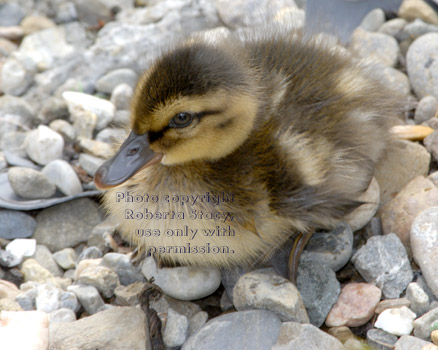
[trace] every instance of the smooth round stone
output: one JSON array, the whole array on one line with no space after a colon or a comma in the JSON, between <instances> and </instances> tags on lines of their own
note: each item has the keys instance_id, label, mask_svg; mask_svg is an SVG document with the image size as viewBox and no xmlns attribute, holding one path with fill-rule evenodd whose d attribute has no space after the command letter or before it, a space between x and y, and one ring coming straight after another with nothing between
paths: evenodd
<instances>
[{"instance_id":1,"label":"smooth round stone","mask_svg":"<svg viewBox=\"0 0 438 350\"><path fill-rule=\"evenodd\" d=\"M31 60L29 65L24 59L20 59L12 54L3 64L1 71L2 90L6 94L17 96L19 96L26 92L32 83L36 68Z\"/></svg>"},{"instance_id":2,"label":"smooth round stone","mask_svg":"<svg viewBox=\"0 0 438 350\"><path fill-rule=\"evenodd\" d=\"M0 213L0 238L8 239L23 238L27 238L33 235L36 225L36 221L29 215L22 212L15 211L11 210L2 210Z\"/></svg>"},{"instance_id":3,"label":"smooth round stone","mask_svg":"<svg viewBox=\"0 0 438 350\"><path fill-rule=\"evenodd\" d=\"M340 285L333 270L329 266L323 265L313 261L307 261L299 265L297 280L297 287L303 299L311 324L320 327L324 322L329 312L338 299L340 291Z\"/></svg>"},{"instance_id":4,"label":"smooth round stone","mask_svg":"<svg viewBox=\"0 0 438 350\"><path fill-rule=\"evenodd\" d=\"M438 271L436 268L436 258L438 250L438 205L427 209L423 211L417 216L413 222L410 235L413 255L414 258L419 267L420 267L427 284L433 292L435 296L438 296Z\"/></svg>"},{"instance_id":5,"label":"smooth round stone","mask_svg":"<svg viewBox=\"0 0 438 350\"><path fill-rule=\"evenodd\" d=\"M204 326L208 320L209 317L207 312L203 311L200 311L191 318L189 322L188 331L188 336L192 335L193 334Z\"/></svg>"},{"instance_id":6,"label":"smooth round stone","mask_svg":"<svg viewBox=\"0 0 438 350\"><path fill-rule=\"evenodd\" d=\"M15 256L20 258L27 257L34 255L36 248L36 240L34 239L15 239L6 246L6 250Z\"/></svg>"},{"instance_id":7,"label":"smooth round stone","mask_svg":"<svg viewBox=\"0 0 438 350\"><path fill-rule=\"evenodd\" d=\"M72 248L66 248L61 250L54 253L53 257L57 264L66 270L74 268L76 265L76 260L77 258L75 250Z\"/></svg>"},{"instance_id":8,"label":"smooth round stone","mask_svg":"<svg viewBox=\"0 0 438 350\"><path fill-rule=\"evenodd\" d=\"M315 232L306 246L302 254L301 259L303 262L309 260L318 262L323 265L329 266L334 271L338 271L348 262L351 257L353 246L353 233L349 225L345 223L340 223L335 229L330 232Z\"/></svg>"},{"instance_id":9,"label":"smooth round stone","mask_svg":"<svg viewBox=\"0 0 438 350\"><path fill-rule=\"evenodd\" d=\"M351 37L351 49L357 53L360 57L370 59L376 62L392 67L396 65L398 56L400 50L396 40L391 36L380 33L371 33L366 31L361 28L357 28L353 33Z\"/></svg>"},{"instance_id":10,"label":"smooth round stone","mask_svg":"<svg viewBox=\"0 0 438 350\"><path fill-rule=\"evenodd\" d=\"M426 23L420 19L416 19L412 22L407 24L403 29L403 31L398 34L398 39L403 41L401 44L407 43L409 46L413 41L421 36L431 32L438 32L438 26ZM404 50L407 51L408 47Z\"/></svg>"},{"instance_id":11,"label":"smooth round stone","mask_svg":"<svg viewBox=\"0 0 438 350\"><path fill-rule=\"evenodd\" d=\"M408 23L405 19L399 18L394 18L382 24L378 31L381 33L396 37L398 33L400 33L407 24Z\"/></svg>"},{"instance_id":12,"label":"smooth round stone","mask_svg":"<svg viewBox=\"0 0 438 350\"><path fill-rule=\"evenodd\" d=\"M417 18L420 18L427 22L438 25L438 15L431 6L424 1L403 1L398 11L398 16L407 20L411 21Z\"/></svg>"},{"instance_id":13,"label":"smooth round stone","mask_svg":"<svg viewBox=\"0 0 438 350\"><path fill-rule=\"evenodd\" d=\"M11 186L16 194L23 198L30 199L50 198L55 194L56 190L56 186L42 173L36 170L30 168L20 167L11 167L8 172L8 179Z\"/></svg>"},{"instance_id":14,"label":"smooth round stone","mask_svg":"<svg viewBox=\"0 0 438 350\"><path fill-rule=\"evenodd\" d=\"M180 350L221 349L238 350L245 349L258 350L271 349L277 339L281 323L280 319L272 312L265 310L252 310L229 313L216 317L207 322L200 330L189 337Z\"/></svg>"},{"instance_id":15,"label":"smooth round stone","mask_svg":"<svg viewBox=\"0 0 438 350\"><path fill-rule=\"evenodd\" d=\"M202 267L194 267L188 266L158 269L152 257L148 257L143 264L141 269L144 276L148 279L154 276L155 282L164 292L166 294L174 298L182 300L194 300L202 298L211 294L218 288L221 282L221 274L218 269L211 267L206 268Z\"/></svg>"},{"instance_id":16,"label":"smooth round stone","mask_svg":"<svg viewBox=\"0 0 438 350\"><path fill-rule=\"evenodd\" d=\"M382 25L385 21L385 14L383 10L379 8L376 8L368 13L361 22L360 27L365 30L370 32L374 32L378 30Z\"/></svg>"},{"instance_id":17,"label":"smooth round stone","mask_svg":"<svg viewBox=\"0 0 438 350\"><path fill-rule=\"evenodd\" d=\"M96 90L104 93L111 94L115 87L121 84L126 84L132 88L134 87L138 79L138 76L132 69L122 68L111 71L100 78L96 83Z\"/></svg>"},{"instance_id":18,"label":"smooth round stone","mask_svg":"<svg viewBox=\"0 0 438 350\"><path fill-rule=\"evenodd\" d=\"M233 290L233 300L235 308L240 311L252 309L262 309L269 310L277 314L282 321L293 321L303 323L308 323L309 319L300 294L296 287L289 281L275 273L274 269L263 269L251 272L242 276L238 281Z\"/></svg>"},{"instance_id":19,"label":"smooth round stone","mask_svg":"<svg viewBox=\"0 0 438 350\"><path fill-rule=\"evenodd\" d=\"M352 262L365 281L376 284L382 291L386 298L398 298L412 280L413 274L406 250L399 238L394 233L382 236L374 236L368 239L367 243L358 250L352 257Z\"/></svg>"},{"instance_id":20,"label":"smooth round stone","mask_svg":"<svg viewBox=\"0 0 438 350\"><path fill-rule=\"evenodd\" d=\"M66 195L74 195L82 192L82 188L81 183L76 173L68 162L60 159L52 161L45 166L41 171L52 183L54 183L59 190Z\"/></svg>"},{"instance_id":21,"label":"smooth round stone","mask_svg":"<svg viewBox=\"0 0 438 350\"><path fill-rule=\"evenodd\" d=\"M430 95L438 99L438 33L428 33L416 39L409 48L406 57L406 63L408 75L413 88L416 94L421 98Z\"/></svg>"},{"instance_id":22,"label":"smooth round stone","mask_svg":"<svg viewBox=\"0 0 438 350\"><path fill-rule=\"evenodd\" d=\"M117 110L127 110L131 107L130 106L131 99L133 95L133 89L130 85L124 84L120 84L115 87L111 95L111 99L110 100L114 105Z\"/></svg>"},{"instance_id":23,"label":"smooth round stone","mask_svg":"<svg viewBox=\"0 0 438 350\"><path fill-rule=\"evenodd\" d=\"M367 333L366 337L368 344L372 346L374 348L380 350L387 350L394 349L394 345L397 341L398 339L397 337L382 330L378 329L370 329Z\"/></svg>"},{"instance_id":24,"label":"smooth round stone","mask_svg":"<svg viewBox=\"0 0 438 350\"><path fill-rule=\"evenodd\" d=\"M80 153L79 156L79 164L85 171L88 175L93 176L97 170L105 161L103 158L96 157L85 153Z\"/></svg>"},{"instance_id":25,"label":"smooth round stone","mask_svg":"<svg viewBox=\"0 0 438 350\"><path fill-rule=\"evenodd\" d=\"M376 321L374 326L383 330L389 333L397 336L408 335L412 332L413 328L413 322L416 317L415 313L405 306L400 308L396 308L388 309L382 312L378 317Z\"/></svg>"},{"instance_id":26,"label":"smooth round stone","mask_svg":"<svg viewBox=\"0 0 438 350\"><path fill-rule=\"evenodd\" d=\"M97 115L97 120L96 129L100 130L107 126L112 120L114 116L115 109L113 104L108 101L91 95L78 92L68 91L62 92L62 96L67 103L69 111L71 114L75 113L73 109L79 108L93 113Z\"/></svg>"},{"instance_id":27,"label":"smooth round stone","mask_svg":"<svg viewBox=\"0 0 438 350\"><path fill-rule=\"evenodd\" d=\"M56 26L56 23L44 16L38 16L31 15L24 17L20 24L21 27L26 35L42 30Z\"/></svg>"},{"instance_id":28,"label":"smooth round stone","mask_svg":"<svg viewBox=\"0 0 438 350\"><path fill-rule=\"evenodd\" d=\"M46 165L51 161L57 159L61 159L62 157L64 145L64 140L61 135L54 131L48 127L43 125L39 125L38 128L28 133L26 140L26 151L30 159L41 165Z\"/></svg>"},{"instance_id":29,"label":"smooth round stone","mask_svg":"<svg viewBox=\"0 0 438 350\"><path fill-rule=\"evenodd\" d=\"M325 322L328 327L337 327L341 326L356 327L362 326L369 321L374 314L375 309L380 300L382 294L381 290L372 284L360 283L349 283L343 287L338 300L329 313Z\"/></svg>"},{"instance_id":30,"label":"smooth round stone","mask_svg":"<svg viewBox=\"0 0 438 350\"><path fill-rule=\"evenodd\" d=\"M59 134L64 138L65 142L72 142L75 140L76 136L76 132L73 126L68 122L64 120L60 119L56 119L51 122L50 121L49 127Z\"/></svg>"},{"instance_id":31,"label":"smooth round stone","mask_svg":"<svg viewBox=\"0 0 438 350\"><path fill-rule=\"evenodd\" d=\"M405 74L399 70L392 67L385 66L382 64L377 64L374 72L382 81L388 88L406 97L410 95L411 89L410 83L408 78L406 74Z\"/></svg>"},{"instance_id":32,"label":"smooth round stone","mask_svg":"<svg viewBox=\"0 0 438 350\"><path fill-rule=\"evenodd\" d=\"M438 102L436 98L432 96L425 96L420 100L418 105L416 109L414 118L416 123L419 124L428 120L436 116L438 116Z\"/></svg>"}]
</instances>

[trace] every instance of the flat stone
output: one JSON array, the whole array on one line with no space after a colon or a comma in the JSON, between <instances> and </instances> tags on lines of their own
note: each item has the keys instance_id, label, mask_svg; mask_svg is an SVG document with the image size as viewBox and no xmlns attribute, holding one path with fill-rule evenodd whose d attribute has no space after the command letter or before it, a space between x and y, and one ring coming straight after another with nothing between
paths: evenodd
<instances>
[{"instance_id":1,"label":"flat stone","mask_svg":"<svg viewBox=\"0 0 438 350\"><path fill-rule=\"evenodd\" d=\"M378 317L375 323L375 327L382 329L387 332L394 335L400 336L404 335L408 335L412 332L413 328L413 322L416 317L415 313L405 306L400 308L394 308L388 309L382 312Z\"/></svg>"},{"instance_id":2,"label":"flat stone","mask_svg":"<svg viewBox=\"0 0 438 350\"><path fill-rule=\"evenodd\" d=\"M381 289L386 298L398 298L412 280L413 274L405 247L394 233L382 236L375 236L368 239L367 243L363 246L353 255L352 260L355 267L366 281L374 284Z\"/></svg>"},{"instance_id":3,"label":"flat stone","mask_svg":"<svg viewBox=\"0 0 438 350\"><path fill-rule=\"evenodd\" d=\"M207 312L203 311L200 311L191 318L189 322L188 331L188 336L192 335L204 326L208 320L209 317Z\"/></svg>"},{"instance_id":4,"label":"flat stone","mask_svg":"<svg viewBox=\"0 0 438 350\"><path fill-rule=\"evenodd\" d=\"M39 311L2 311L0 314L0 336L2 340L2 348L7 349L21 349L44 350L48 349L49 341L48 317L46 313ZM23 337L23 330L26 330L26 335Z\"/></svg>"},{"instance_id":5,"label":"flat stone","mask_svg":"<svg viewBox=\"0 0 438 350\"><path fill-rule=\"evenodd\" d=\"M212 319L208 322L200 330L189 337L180 350L220 349L235 350L247 349L256 350L261 350L270 349L276 341L278 336L281 323L280 319L272 312L265 310L252 310L248 311L243 311L226 314L220 316Z\"/></svg>"},{"instance_id":6,"label":"flat stone","mask_svg":"<svg viewBox=\"0 0 438 350\"><path fill-rule=\"evenodd\" d=\"M431 340L431 332L438 327L436 323L438 319L438 308L434 308L414 321L414 334L415 336L425 340Z\"/></svg>"},{"instance_id":7,"label":"flat stone","mask_svg":"<svg viewBox=\"0 0 438 350\"><path fill-rule=\"evenodd\" d=\"M166 346L171 347L181 346L186 339L188 331L188 322L187 317L181 315L175 311L171 308L168 309L166 326L163 333L163 340Z\"/></svg>"},{"instance_id":8,"label":"flat stone","mask_svg":"<svg viewBox=\"0 0 438 350\"><path fill-rule=\"evenodd\" d=\"M100 295L98 291L94 286L90 285L72 285L67 288L68 291L73 292L76 296L80 303L86 311L87 313L91 315L96 313L104 306L104 302Z\"/></svg>"},{"instance_id":9,"label":"flat stone","mask_svg":"<svg viewBox=\"0 0 438 350\"><path fill-rule=\"evenodd\" d=\"M293 322L284 322L281 326L277 341L272 348L272 350L299 350L303 349L312 350L320 350L322 344L324 344L324 348L332 350L343 350L344 348L341 342L314 326L309 324L301 324Z\"/></svg>"},{"instance_id":10,"label":"flat stone","mask_svg":"<svg viewBox=\"0 0 438 350\"><path fill-rule=\"evenodd\" d=\"M381 290L372 284L360 283L349 283L343 287L338 300L331 310L327 317L325 322L328 327L342 326L355 327L362 326L370 320L374 314L375 309L380 300L382 294Z\"/></svg>"},{"instance_id":11,"label":"flat stone","mask_svg":"<svg viewBox=\"0 0 438 350\"><path fill-rule=\"evenodd\" d=\"M103 258L101 264L111 269L116 272L122 285L129 285L136 282L144 282L144 278L140 271L134 267L130 260L126 255L118 253L107 253Z\"/></svg>"},{"instance_id":12,"label":"flat stone","mask_svg":"<svg viewBox=\"0 0 438 350\"><path fill-rule=\"evenodd\" d=\"M43 125L39 125L38 128L29 132L26 138L26 151L30 159L41 165L46 165L51 161L57 159L61 159L62 157L64 145L64 140L61 135L57 133L48 127Z\"/></svg>"},{"instance_id":13,"label":"flat stone","mask_svg":"<svg viewBox=\"0 0 438 350\"><path fill-rule=\"evenodd\" d=\"M381 192L380 197L382 206L386 204L389 200L393 198L413 179L418 176L427 176L431 157L430 153L423 146L418 143L402 140L397 140L392 142L390 147L384 155L375 170L375 176L380 187Z\"/></svg>"},{"instance_id":14,"label":"flat stone","mask_svg":"<svg viewBox=\"0 0 438 350\"><path fill-rule=\"evenodd\" d=\"M419 124L428 120L436 116L438 116L438 102L436 98L432 96L428 95L428 96L423 97L419 102L415 112L414 119L417 124Z\"/></svg>"},{"instance_id":15,"label":"flat stone","mask_svg":"<svg viewBox=\"0 0 438 350\"><path fill-rule=\"evenodd\" d=\"M69 247L73 247L82 242L86 242L94 226L101 222L101 216L96 203L89 199L85 198L81 198L65 203L60 204L43 210L36 216L37 225L34 236L38 243L47 246L53 252Z\"/></svg>"},{"instance_id":16,"label":"flat stone","mask_svg":"<svg viewBox=\"0 0 438 350\"><path fill-rule=\"evenodd\" d=\"M73 114L75 109L78 108L94 113L97 117L96 129L100 130L107 126L112 120L114 116L115 109L113 104L109 101L90 95L78 92L66 91L62 95L67 103L68 107L70 113Z\"/></svg>"},{"instance_id":17,"label":"flat stone","mask_svg":"<svg viewBox=\"0 0 438 350\"><path fill-rule=\"evenodd\" d=\"M390 350L394 349L394 346L398 339L397 337L384 331L380 329L369 329L366 336L367 342L373 348L377 350Z\"/></svg>"},{"instance_id":18,"label":"flat stone","mask_svg":"<svg viewBox=\"0 0 438 350\"><path fill-rule=\"evenodd\" d=\"M338 299L340 291L340 285L336 278L336 275L330 267L312 261L308 261L299 265L297 280L297 287L301 294L311 323L319 328L323 324L329 312Z\"/></svg>"},{"instance_id":19,"label":"flat stone","mask_svg":"<svg viewBox=\"0 0 438 350\"><path fill-rule=\"evenodd\" d=\"M401 18L394 18L382 24L383 25L379 28L378 32L389 35L395 37L400 33L407 24L408 23L405 19Z\"/></svg>"},{"instance_id":20,"label":"flat stone","mask_svg":"<svg viewBox=\"0 0 438 350\"><path fill-rule=\"evenodd\" d=\"M392 308L399 308L403 306L410 307L411 302L406 298L398 298L394 299L386 299L381 301L377 306L374 313L378 314L382 313L384 310Z\"/></svg>"},{"instance_id":21,"label":"flat stone","mask_svg":"<svg viewBox=\"0 0 438 350\"><path fill-rule=\"evenodd\" d=\"M255 309L262 309L269 310L277 314L282 321L293 321L301 323L308 323L309 319L300 294L296 287L289 281L275 273L274 269L263 269L251 272L242 276L238 281L233 290L233 299L235 308L240 311Z\"/></svg>"},{"instance_id":22,"label":"flat stone","mask_svg":"<svg viewBox=\"0 0 438 350\"><path fill-rule=\"evenodd\" d=\"M394 350L428 350L423 347L430 345L434 345L421 339L412 336L405 335L401 337L398 340L395 345Z\"/></svg>"},{"instance_id":23,"label":"flat stone","mask_svg":"<svg viewBox=\"0 0 438 350\"><path fill-rule=\"evenodd\" d=\"M145 334L145 317L143 312L139 309L128 307L114 307L109 309L88 317L83 318L73 322L65 323L56 323L50 325L50 349L63 350L82 350L86 349L105 350L145 350L145 345L146 337L150 336Z\"/></svg>"},{"instance_id":24,"label":"flat stone","mask_svg":"<svg viewBox=\"0 0 438 350\"><path fill-rule=\"evenodd\" d=\"M371 33L361 28L357 28L353 33L351 37L351 42L350 46L353 51L357 53L360 57L370 59L376 62L384 64L384 65L393 67L396 65L399 52L399 48L396 40L391 36L381 33Z\"/></svg>"},{"instance_id":25,"label":"flat stone","mask_svg":"<svg viewBox=\"0 0 438 350\"><path fill-rule=\"evenodd\" d=\"M2 210L0 213L0 238L8 239L23 238L28 238L32 235L34 231L36 226L36 222L33 217L25 213L11 210Z\"/></svg>"},{"instance_id":26,"label":"flat stone","mask_svg":"<svg viewBox=\"0 0 438 350\"><path fill-rule=\"evenodd\" d=\"M8 180L15 193L21 197L27 199L33 199L50 198L56 193L56 186L41 172L30 168L20 167L13 167L8 169Z\"/></svg>"},{"instance_id":27,"label":"flat stone","mask_svg":"<svg viewBox=\"0 0 438 350\"><path fill-rule=\"evenodd\" d=\"M432 207L420 213L415 219L412 225L411 232L411 240L413 255L414 259L422 271L424 277L428 285L436 297L438 296L438 273L435 267L436 263L436 256L438 249L438 207Z\"/></svg>"},{"instance_id":28,"label":"flat stone","mask_svg":"<svg viewBox=\"0 0 438 350\"><path fill-rule=\"evenodd\" d=\"M438 33L428 33L416 39L409 47L406 57L406 64L408 75L414 91L421 98L430 95L438 99Z\"/></svg>"},{"instance_id":29,"label":"flat stone","mask_svg":"<svg viewBox=\"0 0 438 350\"><path fill-rule=\"evenodd\" d=\"M170 268L157 268L153 258L147 257L144 262L141 269L144 276L148 279L154 276L155 282L164 292L166 294L177 299L184 300L193 300L202 298L211 294L219 287L221 280L221 274L219 270L211 267L196 267L186 266Z\"/></svg>"},{"instance_id":30,"label":"flat stone","mask_svg":"<svg viewBox=\"0 0 438 350\"><path fill-rule=\"evenodd\" d=\"M338 271L348 262L351 257L353 246L353 232L349 225L345 223L340 223L336 228L329 232L315 232L312 236L305 248L300 259L304 262L309 260L318 262L323 265L329 266L334 271Z\"/></svg>"},{"instance_id":31,"label":"flat stone","mask_svg":"<svg viewBox=\"0 0 438 350\"><path fill-rule=\"evenodd\" d=\"M117 286L114 292L116 299L116 304L122 306L135 306L139 304L138 296L144 287L144 283L139 282L135 282L127 286L123 285Z\"/></svg>"},{"instance_id":32,"label":"flat stone","mask_svg":"<svg viewBox=\"0 0 438 350\"><path fill-rule=\"evenodd\" d=\"M88 175L93 176L97 170L105 161L103 158L98 157L84 153L80 153L79 156L79 164L85 171Z\"/></svg>"},{"instance_id":33,"label":"flat stone","mask_svg":"<svg viewBox=\"0 0 438 350\"><path fill-rule=\"evenodd\" d=\"M384 206L381 217L383 230L385 234L394 233L398 236L407 249L411 254L411 238L410 240L411 227L414 220L423 210L434 206L438 206L438 188L434 186L433 182L422 176L418 176L411 181L398 193L396 197Z\"/></svg>"}]
</instances>

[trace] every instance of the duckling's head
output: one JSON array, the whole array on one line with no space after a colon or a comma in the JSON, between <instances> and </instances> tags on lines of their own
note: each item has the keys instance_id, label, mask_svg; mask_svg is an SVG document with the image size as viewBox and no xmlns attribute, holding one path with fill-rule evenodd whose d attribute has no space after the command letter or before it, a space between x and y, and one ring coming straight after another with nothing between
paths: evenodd
<instances>
[{"instance_id":1,"label":"duckling's head","mask_svg":"<svg viewBox=\"0 0 438 350\"><path fill-rule=\"evenodd\" d=\"M259 105L255 73L248 64L248 59L241 56L242 51L232 47L214 45L210 43L192 41L164 54L152 66L139 80L133 98L131 108L132 131L115 156L103 164L96 173L95 182L98 188L112 187L123 183L140 170L157 162L170 166L198 160L213 161L224 157L236 150L248 137L254 125Z\"/></svg>"}]
</instances>

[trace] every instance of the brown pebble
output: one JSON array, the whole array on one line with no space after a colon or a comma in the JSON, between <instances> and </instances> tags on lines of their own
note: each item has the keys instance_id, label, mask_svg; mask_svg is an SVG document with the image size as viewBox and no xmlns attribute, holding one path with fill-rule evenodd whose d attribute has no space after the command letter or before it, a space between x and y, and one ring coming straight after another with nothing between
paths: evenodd
<instances>
[{"instance_id":1,"label":"brown pebble","mask_svg":"<svg viewBox=\"0 0 438 350\"><path fill-rule=\"evenodd\" d=\"M436 345L438 345L438 330L434 330L433 332L432 330L431 336L432 342Z\"/></svg>"}]
</instances>

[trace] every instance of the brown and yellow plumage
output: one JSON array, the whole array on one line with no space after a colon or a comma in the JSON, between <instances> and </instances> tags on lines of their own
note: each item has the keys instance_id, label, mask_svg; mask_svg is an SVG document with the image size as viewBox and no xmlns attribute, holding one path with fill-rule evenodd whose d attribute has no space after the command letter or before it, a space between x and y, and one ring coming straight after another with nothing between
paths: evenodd
<instances>
[{"instance_id":1,"label":"brown and yellow plumage","mask_svg":"<svg viewBox=\"0 0 438 350\"><path fill-rule=\"evenodd\" d=\"M384 88L372 74L371 68L353 57L344 49L321 38L306 38L299 33L277 33L241 40L231 35L221 40L191 39L162 55L140 79L132 103L132 133L117 155L98 171L95 183L102 188L110 188L104 198L106 208L120 221L123 234L142 249L152 246L203 246L207 244L230 247L234 254L201 254L177 253L171 250L159 255L170 262L220 266L247 263L270 251L298 232L310 232L315 228L330 228L359 204L357 197L368 188L375 166L387 144L390 119L399 112L399 100ZM172 203L117 202L116 197L120 192L134 194L176 195L233 194L233 200L216 204L207 201L197 204L196 209L205 212L231 213L235 218L225 223L209 219L189 220L191 206ZM218 224L229 226L236 235L206 235L168 237L163 234L157 237L142 237L133 233L140 227L158 228L162 233L171 228L190 227L194 230L214 229ZM126 208L143 213L145 206L149 212L185 212L185 219L126 220Z\"/></svg>"}]
</instances>

